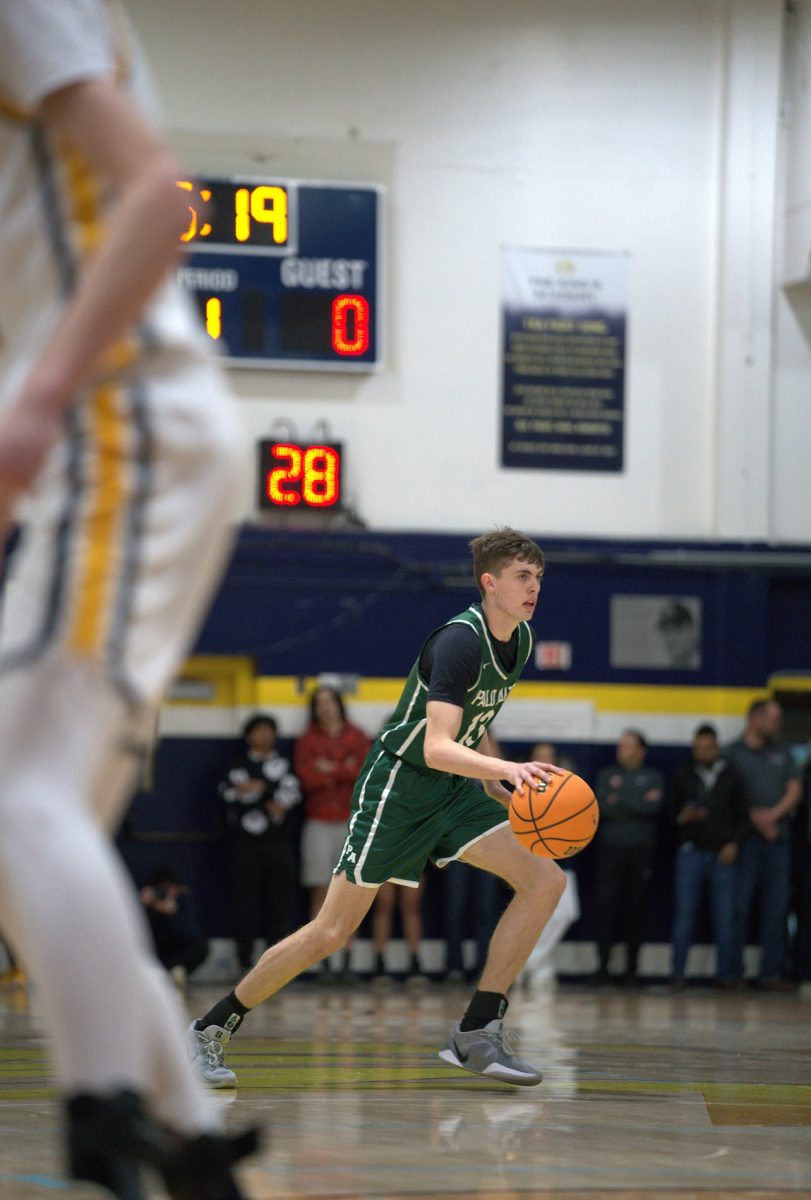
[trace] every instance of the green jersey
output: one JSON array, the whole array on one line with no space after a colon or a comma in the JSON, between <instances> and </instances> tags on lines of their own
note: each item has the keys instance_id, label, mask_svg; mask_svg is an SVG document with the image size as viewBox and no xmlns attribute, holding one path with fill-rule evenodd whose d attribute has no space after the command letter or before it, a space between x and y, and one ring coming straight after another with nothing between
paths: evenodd
<instances>
[{"instance_id":1,"label":"green jersey","mask_svg":"<svg viewBox=\"0 0 811 1200\"><path fill-rule=\"evenodd\" d=\"M460 744L475 748L510 694L532 652L535 637L528 623L522 621L517 628L518 642L515 666L508 673L499 660L480 605L474 604L439 628L459 623L469 626L479 638L481 661L478 677L466 693L460 728L455 740ZM437 629L426 640L410 672L395 711L378 736L378 741L391 753L413 765L428 770L424 755L424 742L429 684L421 675L420 662L425 646Z\"/></svg>"}]
</instances>

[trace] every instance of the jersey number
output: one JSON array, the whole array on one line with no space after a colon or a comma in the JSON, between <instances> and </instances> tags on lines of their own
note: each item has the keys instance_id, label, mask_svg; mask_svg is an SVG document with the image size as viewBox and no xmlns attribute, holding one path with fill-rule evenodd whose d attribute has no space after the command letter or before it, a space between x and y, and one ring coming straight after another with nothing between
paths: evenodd
<instances>
[{"instance_id":1,"label":"jersey number","mask_svg":"<svg viewBox=\"0 0 811 1200\"><path fill-rule=\"evenodd\" d=\"M470 725L464 736L461 740L462 745L473 748L478 744L486 731L487 727L495 714L495 710L487 710L476 715Z\"/></svg>"}]
</instances>

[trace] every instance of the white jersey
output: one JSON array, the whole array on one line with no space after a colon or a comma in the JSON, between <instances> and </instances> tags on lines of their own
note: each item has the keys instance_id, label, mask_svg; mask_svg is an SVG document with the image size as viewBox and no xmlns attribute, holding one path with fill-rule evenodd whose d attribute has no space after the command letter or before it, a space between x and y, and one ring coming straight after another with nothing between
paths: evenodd
<instances>
[{"instance_id":1,"label":"white jersey","mask_svg":"<svg viewBox=\"0 0 811 1200\"><path fill-rule=\"evenodd\" d=\"M57 143L35 118L36 109L49 94L74 82L113 75L129 90L135 104L151 117L154 104L144 65L123 10L109 0L0 0L0 408L16 391L60 315L84 263L97 245L109 197L94 172L73 152ZM111 352L102 370L106 379L122 372L139 375L208 355L207 341L188 298L171 279L149 306L136 334Z\"/></svg>"},{"instance_id":2,"label":"white jersey","mask_svg":"<svg viewBox=\"0 0 811 1200\"><path fill-rule=\"evenodd\" d=\"M149 309L110 369L102 369L65 413L64 431L38 478L23 537L0 578L0 884L3 930L36 980L62 1094L112 1097L123 1088L145 1095L150 1115L185 1135L201 1132L212 1125L204 1099L191 1073L178 1011L146 951L140 904L104 831L118 827L156 720L153 709L196 633L222 569L238 502L240 433L234 405L218 369L211 365L191 313L170 286ZM97 243L107 198L88 167L56 145L33 116L44 97L69 84L121 72L137 83L112 16L116 10L99 0L0 0L0 337L0 401L10 399L69 299L82 265ZM70 1166L76 1175L90 1173L81 1153Z\"/></svg>"},{"instance_id":3,"label":"white jersey","mask_svg":"<svg viewBox=\"0 0 811 1200\"><path fill-rule=\"evenodd\" d=\"M170 280L147 307L139 324L110 350L65 417L65 435L54 447L20 511L25 538L12 560L0 615L0 678L55 655L96 663L102 676L130 699L154 701L169 680L195 629L220 570L237 508L240 434L235 405L187 298ZM0 0L0 338L0 407L12 399L70 298L83 265L102 239L105 208L110 202L96 173L50 134L35 115L44 98L70 83L114 75L154 125L148 88L122 9L108 0Z\"/></svg>"}]
</instances>

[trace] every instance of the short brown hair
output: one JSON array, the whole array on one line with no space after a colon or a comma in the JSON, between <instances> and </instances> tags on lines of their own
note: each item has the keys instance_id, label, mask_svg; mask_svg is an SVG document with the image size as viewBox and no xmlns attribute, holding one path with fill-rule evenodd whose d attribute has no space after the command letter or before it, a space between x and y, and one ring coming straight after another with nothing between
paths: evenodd
<instances>
[{"instance_id":1,"label":"short brown hair","mask_svg":"<svg viewBox=\"0 0 811 1200\"><path fill-rule=\"evenodd\" d=\"M473 558L473 573L476 584L483 597L484 591L481 585L481 578L484 573L498 574L507 563L516 560L532 563L544 570L544 556L539 546L524 533L508 527L502 527L473 539L469 543Z\"/></svg>"}]
</instances>

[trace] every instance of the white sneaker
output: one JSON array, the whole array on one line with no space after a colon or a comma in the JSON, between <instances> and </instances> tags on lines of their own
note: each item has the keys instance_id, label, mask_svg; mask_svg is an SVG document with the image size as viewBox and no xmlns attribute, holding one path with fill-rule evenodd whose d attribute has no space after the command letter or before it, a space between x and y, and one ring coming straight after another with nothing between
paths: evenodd
<instances>
[{"instance_id":1,"label":"white sneaker","mask_svg":"<svg viewBox=\"0 0 811 1200\"><path fill-rule=\"evenodd\" d=\"M214 1088L228 1088L236 1086L237 1080L235 1073L224 1064L224 1046L230 1039L230 1032L213 1024L202 1030L198 1030L193 1022L187 1032L189 1056L196 1074L208 1086Z\"/></svg>"}]
</instances>

